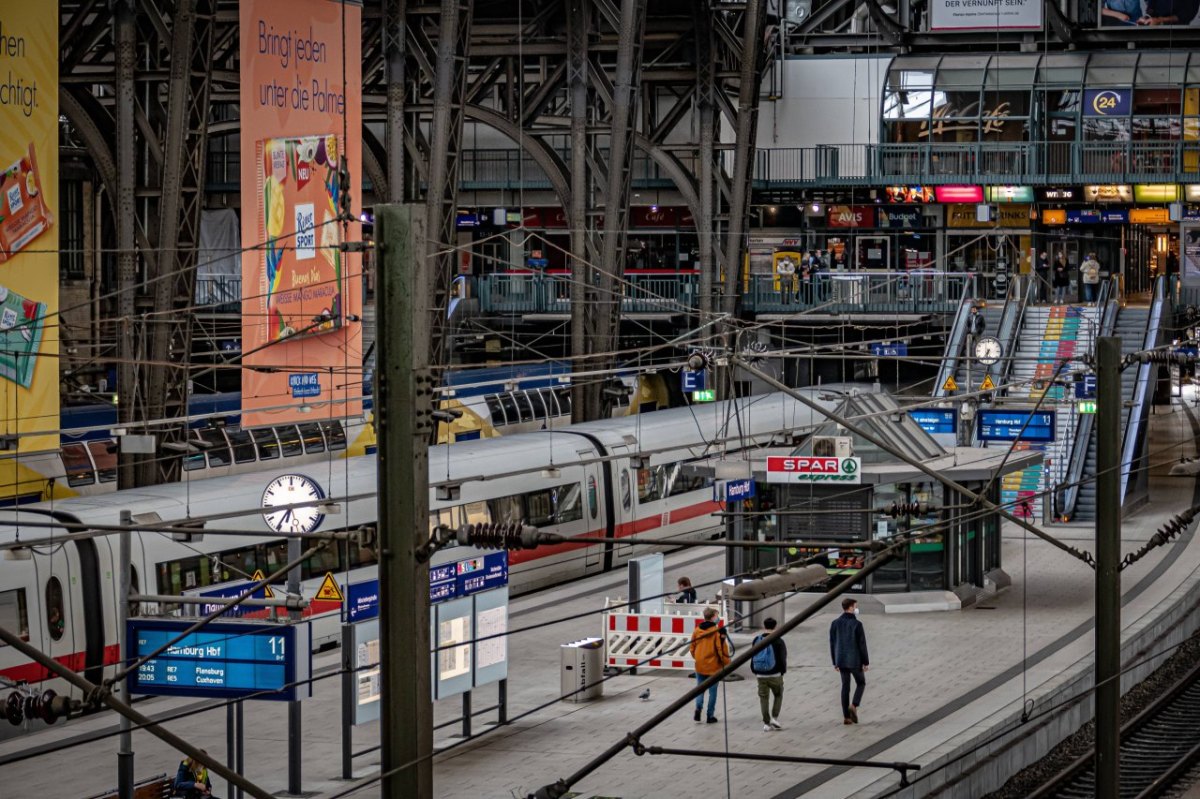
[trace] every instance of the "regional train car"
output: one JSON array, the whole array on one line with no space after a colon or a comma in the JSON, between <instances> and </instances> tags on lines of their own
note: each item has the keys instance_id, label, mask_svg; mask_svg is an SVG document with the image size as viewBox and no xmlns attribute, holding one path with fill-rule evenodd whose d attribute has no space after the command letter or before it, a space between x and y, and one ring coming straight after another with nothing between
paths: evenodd
<instances>
[{"instance_id":1,"label":"regional train car","mask_svg":"<svg viewBox=\"0 0 1200 799\"><path fill-rule=\"evenodd\" d=\"M429 449L430 525L520 521L563 536L603 536L605 544L542 547L510 555L510 587L515 594L620 567L635 549L621 540L635 533L664 542L718 533L711 482L688 471L688 462L762 446L782 435L803 435L825 418L785 394L769 394L503 437L440 445ZM175 596L281 569L287 562L287 524L268 512L268 487L279 481L304 484L314 498L311 512L317 530L353 530L376 524L377 459L365 455L308 465L297 472L286 461L256 472L155 486L0 510L0 542L27 541L32 545L7 552L0 562L0 625L17 630L39 648L97 682L117 660L119 584L118 536L100 535L62 540L63 531L44 527L55 520L88 525L118 524L123 510L131 511L135 524L187 526L196 533L135 532L132 536L132 581L135 592ZM325 574L332 572L343 586L375 577L374 551L343 541L311 555L302 565L303 596L313 598ZM0 646L0 681L50 687L62 694L72 689L8 647ZM315 646L335 642L339 633L340 606L313 602L309 609ZM826 389L805 389L821 406L834 409L842 398ZM130 614L177 613L177 605L130 606Z\"/></svg>"}]
</instances>

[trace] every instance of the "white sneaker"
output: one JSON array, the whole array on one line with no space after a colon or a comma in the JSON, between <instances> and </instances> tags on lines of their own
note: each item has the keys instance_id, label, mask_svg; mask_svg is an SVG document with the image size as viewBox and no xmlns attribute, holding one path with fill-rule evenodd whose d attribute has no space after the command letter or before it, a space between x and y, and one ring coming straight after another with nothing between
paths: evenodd
<instances>
[{"instance_id":1,"label":"white sneaker","mask_svg":"<svg viewBox=\"0 0 1200 799\"><path fill-rule=\"evenodd\" d=\"M769 732L774 730L775 729L772 725L768 724L764 724L763 727L763 731L765 732Z\"/></svg>"},{"instance_id":2,"label":"white sneaker","mask_svg":"<svg viewBox=\"0 0 1200 799\"><path fill-rule=\"evenodd\" d=\"M772 718L769 724L769 727L774 730L782 730L783 728L781 724L780 724L776 718Z\"/></svg>"}]
</instances>

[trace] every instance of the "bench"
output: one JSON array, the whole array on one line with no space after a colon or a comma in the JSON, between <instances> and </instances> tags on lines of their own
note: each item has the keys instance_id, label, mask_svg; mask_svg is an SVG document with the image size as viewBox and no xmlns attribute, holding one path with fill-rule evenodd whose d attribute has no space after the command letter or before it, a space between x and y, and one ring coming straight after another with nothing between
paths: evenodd
<instances>
[{"instance_id":1,"label":"bench","mask_svg":"<svg viewBox=\"0 0 1200 799\"><path fill-rule=\"evenodd\" d=\"M135 782L133 793L133 799L170 799L173 795L172 786L173 778L165 774L161 774L154 777ZM118 799L118 789L112 789L105 792L89 797L87 799Z\"/></svg>"}]
</instances>

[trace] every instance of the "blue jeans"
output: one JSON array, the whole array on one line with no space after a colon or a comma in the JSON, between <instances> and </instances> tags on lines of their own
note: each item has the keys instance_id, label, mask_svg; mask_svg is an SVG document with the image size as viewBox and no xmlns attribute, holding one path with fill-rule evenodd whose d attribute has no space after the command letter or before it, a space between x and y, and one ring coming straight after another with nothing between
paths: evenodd
<instances>
[{"instance_id":1,"label":"blue jeans","mask_svg":"<svg viewBox=\"0 0 1200 799\"><path fill-rule=\"evenodd\" d=\"M707 718L715 717L715 706L719 684L719 680L707 689L708 702ZM696 696L695 705L697 712L703 708L704 692ZM701 675L697 672L696 677L698 684L704 682L708 677L708 675Z\"/></svg>"}]
</instances>

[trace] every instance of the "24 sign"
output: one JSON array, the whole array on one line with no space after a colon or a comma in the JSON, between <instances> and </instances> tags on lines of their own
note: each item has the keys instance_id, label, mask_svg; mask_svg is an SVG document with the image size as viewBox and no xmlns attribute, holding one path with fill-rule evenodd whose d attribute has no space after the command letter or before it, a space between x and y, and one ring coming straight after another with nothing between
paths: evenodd
<instances>
[{"instance_id":1,"label":"24 sign","mask_svg":"<svg viewBox=\"0 0 1200 799\"><path fill-rule=\"evenodd\" d=\"M820 482L857 484L861 482L861 459L856 457L794 456L769 456L767 460L767 483L816 483Z\"/></svg>"}]
</instances>

